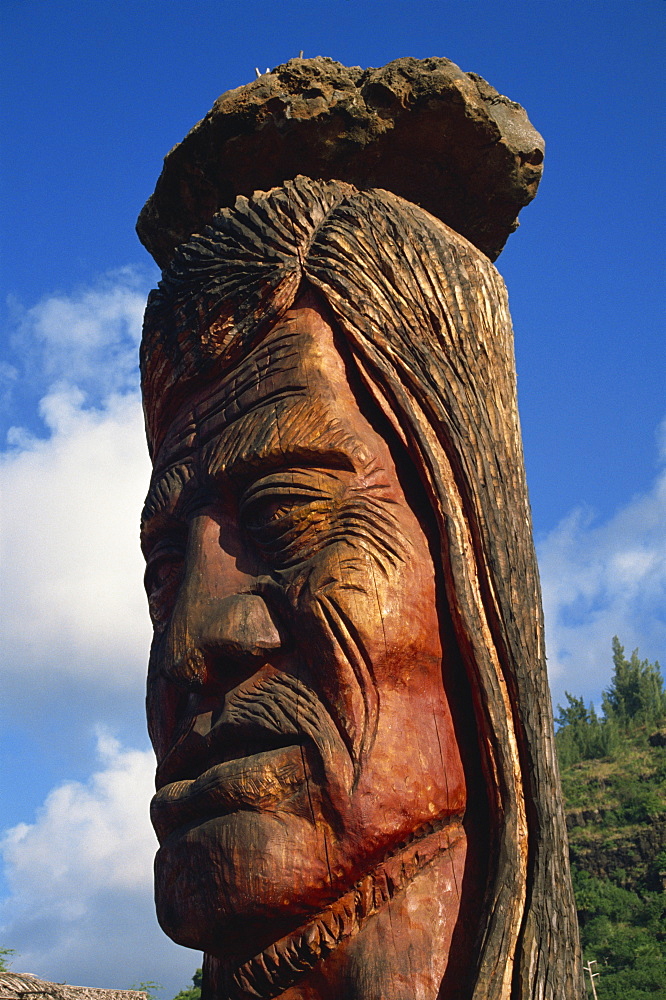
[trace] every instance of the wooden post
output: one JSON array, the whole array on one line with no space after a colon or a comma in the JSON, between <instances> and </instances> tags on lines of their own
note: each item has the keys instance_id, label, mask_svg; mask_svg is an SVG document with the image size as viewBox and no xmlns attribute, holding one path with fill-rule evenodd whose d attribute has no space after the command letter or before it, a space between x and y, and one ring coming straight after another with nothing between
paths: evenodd
<instances>
[{"instance_id":1,"label":"wooden post","mask_svg":"<svg viewBox=\"0 0 666 1000\"><path fill-rule=\"evenodd\" d=\"M589 974L593 995L594 1000L597 1000L597 994L594 979L600 975L598 972L593 972L591 966L597 964L596 960L588 960L588 964L584 966L585 971Z\"/></svg>"},{"instance_id":2,"label":"wooden post","mask_svg":"<svg viewBox=\"0 0 666 1000\"><path fill-rule=\"evenodd\" d=\"M205 1000L288 997L413 1000L579 1000L585 993L553 736L538 576L520 440L511 325L504 283L492 264L538 184L544 145L520 107L445 59L404 59L366 72L319 58L293 61L228 94L166 159L164 171L138 222L139 234L165 272L147 307L140 361L146 422L154 470L142 524L147 589L154 626L147 695L149 729L159 763L152 817L161 845L155 866L159 923L175 941L204 951L203 985Z\"/></svg>"}]
</instances>

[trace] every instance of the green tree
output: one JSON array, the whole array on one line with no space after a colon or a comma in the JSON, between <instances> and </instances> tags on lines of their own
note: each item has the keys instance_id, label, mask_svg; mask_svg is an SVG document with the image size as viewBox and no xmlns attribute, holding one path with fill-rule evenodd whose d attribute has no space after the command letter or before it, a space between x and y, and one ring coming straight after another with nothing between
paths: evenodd
<instances>
[{"instance_id":1,"label":"green tree","mask_svg":"<svg viewBox=\"0 0 666 1000\"><path fill-rule=\"evenodd\" d=\"M158 990L162 988L160 983L153 981L141 981L141 982L130 985L129 989L146 993L147 1000L158 1000L153 990Z\"/></svg>"},{"instance_id":2,"label":"green tree","mask_svg":"<svg viewBox=\"0 0 666 1000\"><path fill-rule=\"evenodd\" d=\"M4 947L0 947L0 971L9 971L9 966L7 963L10 956L16 954L15 949L8 948Z\"/></svg>"},{"instance_id":3,"label":"green tree","mask_svg":"<svg viewBox=\"0 0 666 1000\"><path fill-rule=\"evenodd\" d=\"M565 692L568 703L567 707L558 706L558 716L555 721L558 728L556 739L560 764L565 767L583 760L607 756L614 746L617 730L615 725L598 716L592 704L587 709L582 699Z\"/></svg>"},{"instance_id":4,"label":"green tree","mask_svg":"<svg viewBox=\"0 0 666 1000\"><path fill-rule=\"evenodd\" d=\"M602 716L598 716L592 704L586 709L583 699L565 692L568 704L564 707L558 705L556 741L561 767L567 767L580 761L606 757L617 747L620 736L643 726L656 726L666 721L666 695L659 663L639 659L638 650L634 651L629 659L625 658L624 649L617 636L612 641L614 670L610 685L602 694Z\"/></svg>"},{"instance_id":5,"label":"green tree","mask_svg":"<svg viewBox=\"0 0 666 1000\"><path fill-rule=\"evenodd\" d=\"M646 892L639 895L573 867L572 873L580 923L582 948L586 959L592 958L598 962L599 978L596 982L599 1000L655 1000L663 995L663 985L666 981L666 958L663 947L665 933L666 904L662 893Z\"/></svg>"},{"instance_id":6,"label":"green tree","mask_svg":"<svg viewBox=\"0 0 666 1000\"><path fill-rule=\"evenodd\" d=\"M666 717L666 694L663 687L663 680L659 663L639 659L637 649L632 652L630 659L625 658L624 649L616 635L612 642L614 671L610 687L602 694L602 704L605 718L616 722L625 728L633 724L655 725L661 723Z\"/></svg>"},{"instance_id":7,"label":"green tree","mask_svg":"<svg viewBox=\"0 0 666 1000\"><path fill-rule=\"evenodd\" d=\"M202 969L198 968L195 972L192 978L193 986L187 989L180 991L173 1000L200 1000L201 996L202 974Z\"/></svg>"},{"instance_id":8,"label":"green tree","mask_svg":"<svg viewBox=\"0 0 666 1000\"><path fill-rule=\"evenodd\" d=\"M584 704L583 698L578 698L565 691L565 695L569 704L564 708L558 704L558 715L555 721L556 725L560 728L568 726L574 727L582 724L585 725L589 722L589 713Z\"/></svg>"}]
</instances>

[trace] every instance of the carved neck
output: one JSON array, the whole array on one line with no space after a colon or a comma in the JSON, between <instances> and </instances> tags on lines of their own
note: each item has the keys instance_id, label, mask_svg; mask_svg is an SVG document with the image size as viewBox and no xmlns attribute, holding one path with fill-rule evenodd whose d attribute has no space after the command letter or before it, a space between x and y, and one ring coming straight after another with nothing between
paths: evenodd
<instances>
[{"instance_id":1,"label":"carved neck","mask_svg":"<svg viewBox=\"0 0 666 1000\"><path fill-rule=\"evenodd\" d=\"M435 830L418 831L410 842L371 871L350 890L311 919L239 967L230 970L214 957L205 955L202 1000L267 1000L278 997L282 1000L360 1000L369 996L391 996L393 1000L435 1000L446 968L450 943L458 912L466 852L466 838L460 820L449 821ZM413 957L416 953L423 968L414 968Z\"/></svg>"}]
</instances>

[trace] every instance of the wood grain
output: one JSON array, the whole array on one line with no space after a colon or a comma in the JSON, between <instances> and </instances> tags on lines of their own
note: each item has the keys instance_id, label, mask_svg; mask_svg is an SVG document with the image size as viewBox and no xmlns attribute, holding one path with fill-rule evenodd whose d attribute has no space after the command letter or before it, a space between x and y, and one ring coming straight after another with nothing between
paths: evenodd
<instances>
[{"instance_id":1,"label":"wood grain","mask_svg":"<svg viewBox=\"0 0 666 1000\"><path fill-rule=\"evenodd\" d=\"M179 249L147 307L141 358L146 424L155 469L142 525L155 630L148 689L149 723L158 758L158 913L176 941L206 950L205 989L210 997L350 998L519 1000L572 1000L584 996L544 654L541 604L516 402L512 332L503 282L484 254L427 212L386 191L300 178L239 201ZM224 790L206 800L209 768ZM169 820L168 802L189 795Z\"/></svg>"}]
</instances>

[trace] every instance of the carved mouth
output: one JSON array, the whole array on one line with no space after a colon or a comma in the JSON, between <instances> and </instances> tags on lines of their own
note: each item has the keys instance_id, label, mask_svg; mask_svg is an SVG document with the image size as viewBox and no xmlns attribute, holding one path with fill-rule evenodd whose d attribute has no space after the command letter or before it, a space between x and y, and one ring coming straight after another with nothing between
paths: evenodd
<instances>
[{"instance_id":1,"label":"carved mouth","mask_svg":"<svg viewBox=\"0 0 666 1000\"><path fill-rule=\"evenodd\" d=\"M156 793L151 806L152 821L160 841L178 829L237 811L269 811L288 799L293 799L288 808L311 815L312 803L296 795L310 779L325 799L324 808L339 811L352 788L353 766L345 745L317 695L301 679L280 673L262 673L227 693L220 712L217 698L192 697L177 740L159 763L156 775Z\"/></svg>"},{"instance_id":2,"label":"carved mouth","mask_svg":"<svg viewBox=\"0 0 666 1000\"><path fill-rule=\"evenodd\" d=\"M287 746L283 745L256 753L244 754L212 765L196 778L173 781L161 786L151 802L151 819L160 843L172 832L188 824L227 814L240 809L263 810L276 805L288 798L306 781L306 767L302 745L292 743Z\"/></svg>"},{"instance_id":3,"label":"carved mouth","mask_svg":"<svg viewBox=\"0 0 666 1000\"><path fill-rule=\"evenodd\" d=\"M185 780L198 778L213 765L245 759L264 752L303 743L304 736L300 733L283 733L256 723L226 722L222 716L211 726L210 713L192 715L183 734L159 764L156 773L155 784L158 791L165 785Z\"/></svg>"}]
</instances>

